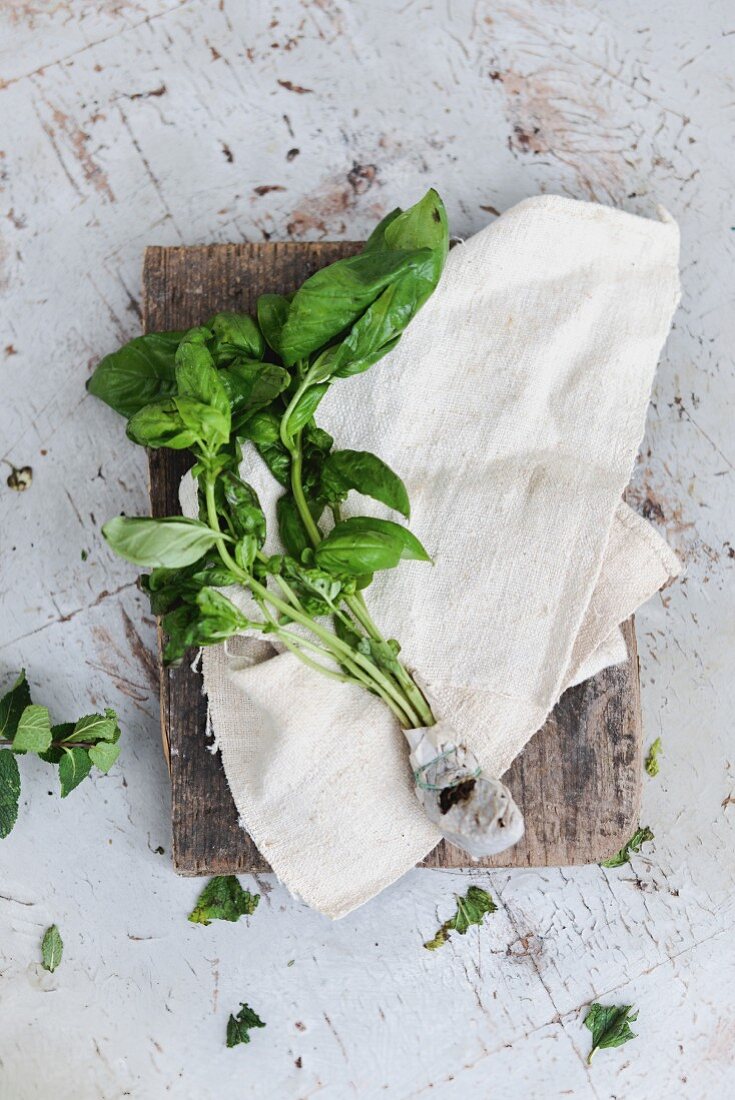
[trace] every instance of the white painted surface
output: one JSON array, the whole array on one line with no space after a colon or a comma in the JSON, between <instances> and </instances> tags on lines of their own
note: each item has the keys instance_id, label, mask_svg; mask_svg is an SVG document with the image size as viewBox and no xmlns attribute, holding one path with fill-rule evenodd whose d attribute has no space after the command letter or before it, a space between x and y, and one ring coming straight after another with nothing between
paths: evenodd
<instances>
[{"instance_id":1,"label":"white painted surface","mask_svg":"<svg viewBox=\"0 0 735 1100\"><path fill-rule=\"evenodd\" d=\"M21 821L0 849L0 1095L4 1100L154 1098L461 1096L640 1098L725 1096L735 1089L734 879L733 619L733 434L732 216L733 15L730 3L517 0L513 3L307 0L300 2L3 0L0 4L0 249L2 410L0 454L34 468L33 488L21 496L0 485L3 580L0 667L6 677L25 664L37 695L60 719L106 703L118 707L126 730L121 765L60 802L45 766L24 759ZM170 871L167 779L160 751L151 620L128 567L106 551L98 531L105 517L146 509L145 458L124 440L121 422L82 389L90 367L103 353L137 332L141 252L147 243L360 235L391 205L413 201L429 183L441 189L460 236L525 195L551 190L648 214L662 201L682 224L684 299L660 369L636 483L637 505L663 529L688 562L686 578L646 607L638 619L646 733L665 742L661 776L645 783L644 818L657 835L655 850L629 868L475 873L501 902L487 926L432 955L421 948L470 876L418 870L353 916L333 926L263 879L263 904L248 924L192 927L185 918L199 887ZM587 1067L583 1009L593 998L639 1006L638 1040ZM269 1024L246 1048L224 1049L225 1018L245 998ZM56 920L65 939L65 959L53 978L39 982L35 969L42 931Z\"/></svg>"}]
</instances>

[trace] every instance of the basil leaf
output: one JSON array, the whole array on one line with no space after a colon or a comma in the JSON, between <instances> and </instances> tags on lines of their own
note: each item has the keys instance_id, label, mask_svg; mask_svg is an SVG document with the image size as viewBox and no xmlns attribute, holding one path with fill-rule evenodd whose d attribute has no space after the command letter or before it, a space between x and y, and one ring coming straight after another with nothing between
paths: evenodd
<instances>
[{"instance_id":1,"label":"basil leaf","mask_svg":"<svg viewBox=\"0 0 735 1100\"><path fill-rule=\"evenodd\" d=\"M592 1034L592 1047L587 1059L589 1065L597 1050L616 1047L622 1045L637 1036L628 1025L637 1019L639 1012L631 1013L631 1005L611 1006L604 1006L599 1003L593 1003L590 1008L583 1022Z\"/></svg>"},{"instance_id":2,"label":"basil leaf","mask_svg":"<svg viewBox=\"0 0 735 1100\"><path fill-rule=\"evenodd\" d=\"M394 217L390 215L377 229L381 231L386 247L399 250L429 248L435 253L437 266L440 272L448 251L449 238L447 217L444 205L438 193L432 187L418 203Z\"/></svg>"},{"instance_id":3,"label":"basil leaf","mask_svg":"<svg viewBox=\"0 0 735 1100\"><path fill-rule=\"evenodd\" d=\"M182 331L147 334L131 340L117 351L102 359L87 383L87 391L99 398L123 416L130 417L146 405L162 397L173 394L176 389L174 356L179 343L183 335Z\"/></svg>"},{"instance_id":4,"label":"basil leaf","mask_svg":"<svg viewBox=\"0 0 735 1100\"><path fill-rule=\"evenodd\" d=\"M406 251L372 251L343 259L322 269L309 278L294 295L286 322L281 333L282 357L287 367L322 347L356 321L381 292L402 273L426 262L426 249Z\"/></svg>"},{"instance_id":5,"label":"basil leaf","mask_svg":"<svg viewBox=\"0 0 735 1100\"><path fill-rule=\"evenodd\" d=\"M265 350L265 344L260 330L255 322L249 315L232 312L220 312L209 321L206 327L214 334L213 355L217 365L221 366L242 356L252 359L261 359Z\"/></svg>"},{"instance_id":6,"label":"basil leaf","mask_svg":"<svg viewBox=\"0 0 735 1100\"><path fill-rule=\"evenodd\" d=\"M48 707L31 704L25 708L21 715L13 741L13 751L19 753L31 752L36 753L45 753L49 748L52 741L52 735Z\"/></svg>"},{"instance_id":7,"label":"basil leaf","mask_svg":"<svg viewBox=\"0 0 735 1100\"><path fill-rule=\"evenodd\" d=\"M119 757L120 749L119 745L105 742L102 742L89 748L89 756L92 763L104 774L108 772Z\"/></svg>"},{"instance_id":8,"label":"basil leaf","mask_svg":"<svg viewBox=\"0 0 735 1100\"><path fill-rule=\"evenodd\" d=\"M239 537L255 536L257 547L263 546L266 535L266 520L255 490L235 473L229 472L221 476L224 493L224 498L227 505L233 533Z\"/></svg>"},{"instance_id":9,"label":"basil leaf","mask_svg":"<svg viewBox=\"0 0 735 1100\"><path fill-rule=\"evenodd\" d=\"M240 1009L237 1015L230 1015L227 1025L226 1038L227 1047L231 1048L239 1044L250 1043L249 1029L266 1027L266 1025L246 1003L241 1003Z\"/></svg>"},{"instance_id":10,"label":"basil leaf","mask_svg":"<svg viewBox=\"0 0 735 1100\"><path fill-rule=\"evenodd\" d=\"M22 712L31 704L30 689L25 674L25 669L21 671L12 687L0 700L0 739L11 741L15 735Z\"/></svg>"},{"instance_id":11,"label":"basil leaf","mask_svg":"<svg viewBox=\"0 0 735 1100\"><path fill-rule=\"evenodd\" d=\"M19 770L17 761L12 751L8 748L0 750L0 839L7 837L12 830L17 820L21 787Z\"/></svg>"},{"instance_id":12,"label":"basil leaf","mask_svg":"<svg viewBox=\"0 0 735 1100\"><path fill-rule=\"evenodd\" d=\"M230 433L230 416L229 403L225 395L226 412L223 413L221 409L203 402L196 398L185 396L178 396L173 399L180 417L185 425L194 435L196 439L212 447L217 448L228 441Z\"/></svg>"},{"instance_id":13,"label":"basil leaf","mask_svg":"<svg viewBox=\"0 0 735 1100\"><path fill-rule=\"evenodd\" d=\"M173 397L165 400L152 403L143 407L130 418L127 427L127 435L134 443L151 448L167 447L173 449L187 449L195 443L197 438L196 432L186 425Z\"/></svg>"},{"instance_id":14,"label":"basil leaf","mask_svg":"<svg viewBox=\"0 0 735 1100\"><path fill-rule=\"evenodd\" d=\"M229 416L230 407L228 399L211 355L206 347L188 339L188 333L179 346L176 355L176 375L178 394L192 398L219 411L224 416Z\"/></svg>"},{"instance_id":15,"label":"basil leaf","mask_svg":"<svg viewBox=\"0 0 735 1100\"><path fill-rule=\"evenodd\" d=\"M355 490L376 500L396 510L408 518L411 510L404 482L379 458L369 452L344 450L332 452L326 459L323 470L322 481L327 499L331 504L343 501L349 490Z\"/></svg>"},{"instance_id":16,"label":"basil leaf","mask_svg":"<svg viewBox=\"0 0 735 1100\"><path fill-rule=\"evenodd\" d=\"M329 383L321 383L309 387L301 396L291 412L287 422L287 429L290 436L294 436L311 420L316 409L329 388Z\"/></svg>"},{"instance_id":17,"label":"basil leaf","mask_svg":"<svg viewBox=\"0 0 735 1100\"><path fill-rule=\"evenodd\" d=\"M92 764L88 750L79 746L69 749L65 749L59 764L59 776L61 792L61 797L65 798L74 789L89 775Z\"/></svg>"},{"instance_id":18,"label":"basil leaf","mask_svg":"<svg viewBox=\"0 0 735 1100\"><path fill-rule=\"evenodd\" d=\"M290 302L288 298L277 294L266 294L259 297L257 303L257 311L258 323L267 343L276 354L282 356L282 331L288 317Z\"/></svg>"},{"instance_id":19,"label":"basil leaf","mask_svg":"<svg viewBox=\"0 0 735 1100\"><path fill-rule=\"evenodd\" d=\"M356 517L339 522L315 550L315 560L317 565L338 573L342 572L355 576L395 567L401 559L430 560L429 556L417 538L406 529L390 521L375 519L371 517Z\"/></svg>"},{"instance_id":20,"label":"basil leaf","mask_svg":"<svg viewBox=\"0 0 735 1100\"><path fill-rule=\"evenodd\" d=\"M235 875L213 877L203 889L194 908L187 918L191 922L207 926L214 920L237 921L243 915L249 916L253 914L260 900L260 894L254 895L243 889Z\"/></svg>"},{"instance_id":21,"label":"basil leaf","mask_svg":"<svg viewBox=\"0 0 735 1100\"><path fill-rule=\"evenodd\" d=\"M60 963L62 958L63 950L63 942L58 929L56 925L53 925L46 930L43 938L41 950L42 956L42 968L53 973Z\"/></svg>"},{"instance_id":22,"label":"basil leaf","mask_svg":"<svg viewBox=\"0 0 735 1100\"><path fill-rule=\"evenodd\" d=\"M232 602L215 589L204 587L197 592L194 604L186 604L165 615L161 625L168 638L163 654L165 664L171 664L180 661L189 648L219 643L247 628L249 623Z\"/></svg>"},{"instance_id":23,"label":"basil leaf","mask_svg":"<svg viewBox=\"0 0 735 1100\"><path fill-rule=\"evenodd\" d=\"M311 541L304 525L293 497L289 492L278 499L276 509L280 540L287 553L300 562L303 551L311 547ZM323 506L318 508L319 515L314 515L314 508L310 509L316 523L323 509Z\"/></svg>"},{"instance_id":24,"label":"basil leaf","mask_svg":"<svg viewBox=\"0 0 735 1100\"><path fill-rule=\"evenodd\" d=\"M378 224L372 232L365 243L362 251L365 252L386 250L385 233L387 228L397 217L403 213L402 208L397 207L386 215Z\"/></svg>"},{"instance_id":25,"label":"basil leaf","mask_svg":"<svg viewBox=\"0 0 735 1100\"><path fill-rule=\"evenodd\" d=\"M103 526L102 533L114 551L127 560L145 567L176 567L189 565L201 558L215 543L217 536L207 525L199 521L182 517L169 517L161 519L117 516Z\"/></svg>"},{"instance_id":26,"label":"basil leaf","mask_svg":"<svg viewBox=\"0 0 735 1100\"><path fill-rule=\"evenodd\" d=\"M248 360L241 360L220 371L219 376L229 400L234 429L236 430L246 417L269 404L289 386L291 378L288 371L278 365Z\"/></svg>"},{"instance_id":27,"label":"basil leaf","mask_svg":"<svg viewBox=\"0 0 735 1100\"><path fill-rule=\"evenodd\" d=\"M269 445L280 441L280 418L270 410L261 410L249 417L242 430L242 437L250 440L259 446Z\"/></svg>"},{"instance_id":28,"label":"basil leaf","mask_svg":"<svg viewBox=\"0 0 735 1100\"><path fill-rule=\"evenodd\" d=\"M190 566L176 569L160 568L154 569L152 573L140 577L141 588L148 593L152 612L157 615L165 614L183 601L193 603L199 589L205 586L223 587L236 583L234 577L224 565L216 551L211 553Z\"/></svg>"}]
</instances>

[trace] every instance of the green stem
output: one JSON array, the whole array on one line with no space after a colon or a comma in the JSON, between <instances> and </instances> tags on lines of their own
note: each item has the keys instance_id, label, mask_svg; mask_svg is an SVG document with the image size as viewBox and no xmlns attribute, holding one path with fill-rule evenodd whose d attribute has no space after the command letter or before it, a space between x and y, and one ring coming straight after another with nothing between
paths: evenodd
<instances>
[{"instance_id":1,"label":"green stem","mask_svg":"<svg viewBox=\"0 0 735 1100\"><path fill-rule=\"evenodd\" d=\"M418 724L417 717L410 704L390 680L372 661L355 651L330 631L323 627L302 610L282 600L238 565L222 542L218 541L217 548L225 565L259 601L267 601L282 614L310 630L324 643L325 648L336 661L350 667L358 664L369 677L369 686L387 702L389 697L395 704L392 708L403 725L409 728ZM205 480L205 496L209 523L214 531L219 531L213 479L208 474Z\"/></svg>"}]
</instances>

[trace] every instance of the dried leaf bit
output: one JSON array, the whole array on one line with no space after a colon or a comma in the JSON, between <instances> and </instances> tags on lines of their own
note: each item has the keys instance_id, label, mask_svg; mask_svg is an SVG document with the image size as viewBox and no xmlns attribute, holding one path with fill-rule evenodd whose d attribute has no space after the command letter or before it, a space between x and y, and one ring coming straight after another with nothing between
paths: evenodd
<instances>
[{"instance_id":1,"label":"dried leaf bit","mask_svg":"<svg viewBox=\"0 0 735 1100\"><path fill-rule=\"evenodd\" d=\"M447 942L451 930L464 935L470 926L482 924L486 915L496 911L497 907L489 893L479 887L471 886L464 898L457 896L457 909L453 917L444 922L432 940L425 942L424 947L428 950L436 950Z\"/></svg>"},{"instance_id":2,"label":"dried leaf bit","mask_svg":"<svg viewBox=\"0 0 735 1100\"><path fill-rule=\"evenodd\" d=\"M628 1005L616 1006L604 1006L595 1002L590 1008L583 1022L592 1034L592 1047L587 1059L589 1065L597 1050L619 1046L636 1037L628 1025L637 1019L639 1012L631 1013L632 1006Z\"/></svg>"}]
</instances>

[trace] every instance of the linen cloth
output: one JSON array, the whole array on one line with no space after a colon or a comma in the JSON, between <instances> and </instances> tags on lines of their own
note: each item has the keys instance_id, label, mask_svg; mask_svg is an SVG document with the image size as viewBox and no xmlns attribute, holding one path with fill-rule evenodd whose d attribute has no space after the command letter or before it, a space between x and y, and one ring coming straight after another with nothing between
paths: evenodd
<instances>
[{"instance_id":1,"label":"linen cloth","mask_svg":"<svg viewBox=\"0 0 735 1100\"><path fill-rule=\"evenodd\" d=\"M678 228L663 210L660 221L642 219L614 209L555 196L525 200L450 253L440 285L391 353L363 375L335 382L319 409L318 422L335 436L335 446L375 452L405 480L412 506L411 528L425 544L435 563L403 562L397 570L377 574L365 597L384 635L401 640L403 660L421 676L436 715L448 719L489 776L501 776L567 687L627 657L619 624L679 571L678 561L654 529L621 501L641 438L655 367L678 300ZM403 733L388 708L359 687L322 677L289 653L259 639L243 638L202 651L211 722L241 822L284 884L313 907L336 919L368 900L424 857L440 839L416 801ZM269 549L276 550L275 500L281 491L257 456L249 453L242 472L258 491L269 521ZM352 494L344 513L391 516L382 506ZM183 511L195 513L193 485L184 481L181 494Z\"/></svg>"}]
</instances>

